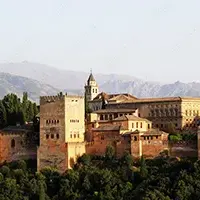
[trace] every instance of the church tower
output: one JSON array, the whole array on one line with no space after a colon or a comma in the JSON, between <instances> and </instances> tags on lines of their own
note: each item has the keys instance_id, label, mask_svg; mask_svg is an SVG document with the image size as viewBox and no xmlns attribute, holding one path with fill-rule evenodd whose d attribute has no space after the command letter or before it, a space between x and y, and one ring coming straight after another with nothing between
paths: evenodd
<instances>
[{"instance_id":1,"label":"church tower","mask_svg":"<svg viewBox=\"0 0 200 200\"><path fill-rule=\"evenodd\" d=\"M97 84L92 73L93 72L91 72L87 81L87 84L85 86L85 96L87 100L87 101L91 101L98 95L99 91L98 85Z\"/></svg>"}]
</instances>

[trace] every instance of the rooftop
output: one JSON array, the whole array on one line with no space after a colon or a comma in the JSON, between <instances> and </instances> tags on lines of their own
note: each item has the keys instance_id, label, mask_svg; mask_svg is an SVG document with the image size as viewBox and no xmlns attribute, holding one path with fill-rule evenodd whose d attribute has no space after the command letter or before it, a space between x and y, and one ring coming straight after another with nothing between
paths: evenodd
<instances>
[{"instance_id":1,"label":"rooftop","mask_svg":"<svg viewBox=\"0 0 200 200\"><path fill-rule=\"evenodd\" d=\"M122 126L121 128L121 125L101 125L103 126L99 126L98 128L94 128L91 130L98 131L117 131L121 130Z\"/></svg>"},{"instance_id":2,"label":"rooftop","mask_svg":"<svg viewBox=\"0 0 200 200\"><path fill-rule=\"evenodd\" d=\"M108 94L104 92L102 92L98 94L94 99L94 101L97 100L105 100L109 101L108 100L112 101L116 100L114 101L122 99L125 100L132 100L137 99L137 98L127 93L117 94Z\"/></svg>"},{"instance_id":3,"label":"rooftop","mask_svg":"<svg viewBox=\"0 0 200 200\"><path fill-rule=\"evenodd\" d=\"M133 121L146 121L147 123L151 123L151 121L147 120L148 119L138 117L133 115L124 115L126 116L121 116L112 120L117 121L130 121L128 120Z\"/></svg>"},{"instance_id":4,"label":"rooftop","mask_svg":"<svg viewBox=\"0 0 200 200\"><path fill-rule=\"evenodd\" d=\"M95 81L94 77L92 73L90 73L89 77L87 83L88 81L88 86L90 81Z\"/></svg>"},{"instance_id":5,"label":"rooftop","mask_svg":"<svg viewBox=\"0 0 200 200\"><path fill-rule=\"evenodd\" d=\"M106 113L104 114L115 113L136 113L134 112L138 109L129 109L117 108L115 109L102 109L92 112L95 113L99 114L103 114Z\"/></svg>"}]
</instances>

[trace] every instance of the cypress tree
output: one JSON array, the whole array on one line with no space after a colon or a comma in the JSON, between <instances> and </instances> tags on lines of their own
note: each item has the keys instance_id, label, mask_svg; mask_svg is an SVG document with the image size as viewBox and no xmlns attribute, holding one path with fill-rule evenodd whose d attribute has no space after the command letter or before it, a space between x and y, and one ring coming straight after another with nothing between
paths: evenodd
<instances>
[{"instance_id":1,"label":"cypress tree","mask_svg":"<svg viewBox=\"0 0 200 200\"><path fill-rule=\"evenodd\" d=\"M1 100L0 103L0 128L4 128L6 126L7 122L7 115L6 110Z\"/></svg>"}]
</instances>

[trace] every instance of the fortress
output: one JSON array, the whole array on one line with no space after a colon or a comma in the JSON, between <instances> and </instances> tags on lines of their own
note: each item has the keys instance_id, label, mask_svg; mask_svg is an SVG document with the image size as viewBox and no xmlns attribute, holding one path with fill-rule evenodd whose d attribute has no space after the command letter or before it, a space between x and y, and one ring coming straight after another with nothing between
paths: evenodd
<instances>
[{"instance_id":1,"label":"fortress","mask_svg":"<svg viewBox=\"0 0 200 200\"><path fill-rule=\"evenodd\" d=\"M140 158L142 155L147 158L151 158L156 157L166 151L172 156L188 156L197 157L197 144L188 144L184 143L173 146L168 142L168 131L170 126L189 134L198 134L198 140L200 140L200 128L198 130L200 109L200 98L186 98L178 97L156 98L138 98L128 94L107 94L104 92L99 92L99 88L92 73L91 73L85 86L85 98L81 96L65 95L59 94L56 96L48 96L40 97L40 112L38 116L40 125L39 138L39 144L33 143L24 145L24 141L27 137L28 133L23 130L2 130L0 133L0 163L29 158L37 158L37 166L38 170L48 167L56 168L61 172L73 167L77 160L77 158L85 153L95 155L104 155L106 150L107 146L111 146L115 149L116 156L121 157L125 152L129 152L134 158ZM89 106L90 113L85 116L85 101Z\"/></svg>"}]
</instances>

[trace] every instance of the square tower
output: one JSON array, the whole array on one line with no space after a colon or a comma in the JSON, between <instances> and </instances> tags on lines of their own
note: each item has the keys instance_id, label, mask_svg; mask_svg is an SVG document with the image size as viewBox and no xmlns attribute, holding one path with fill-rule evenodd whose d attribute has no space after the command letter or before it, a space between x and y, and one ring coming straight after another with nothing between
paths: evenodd
<instances>
[{"instance_id":1,"label":"square tower","mask_svg":"<svg viewBox=\"0 0 200 200\"><path fill-rule=\"evenodd\" d=\"M56 168L60 171L63 172L68 169L71 168L76 161L77 157L85 153L84 132L85 134L84 117L84 97L78 96L59 95L57 96L40 97L40 144L38 150L38 160L37 158L38 171L46 167L51 167Z\"/></svg>"}]
</instances>

